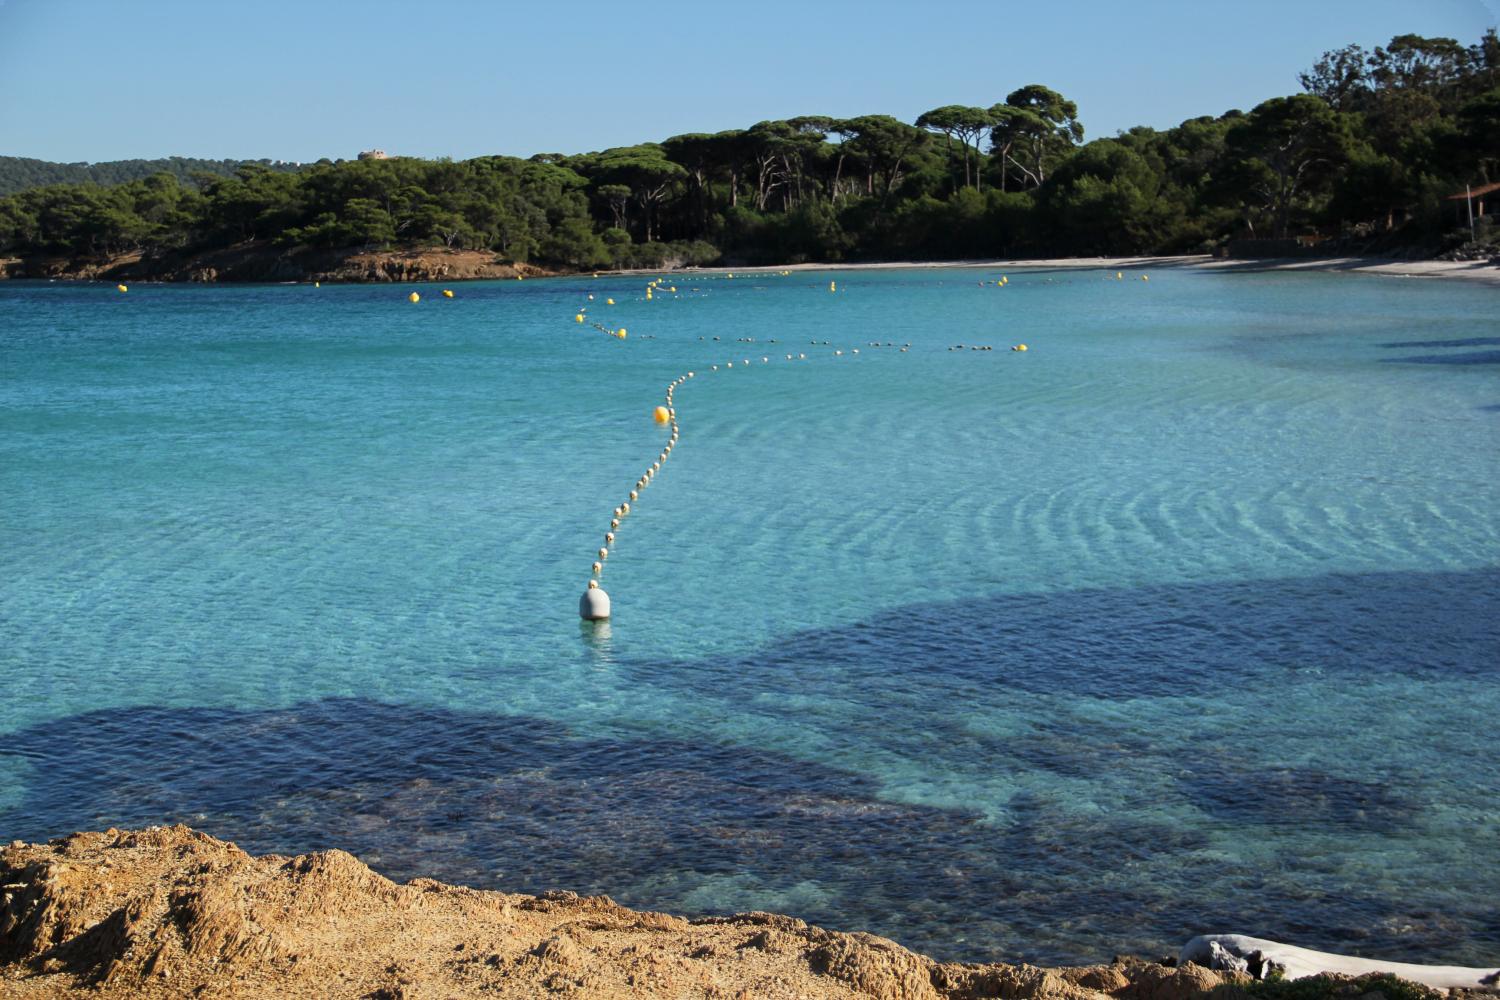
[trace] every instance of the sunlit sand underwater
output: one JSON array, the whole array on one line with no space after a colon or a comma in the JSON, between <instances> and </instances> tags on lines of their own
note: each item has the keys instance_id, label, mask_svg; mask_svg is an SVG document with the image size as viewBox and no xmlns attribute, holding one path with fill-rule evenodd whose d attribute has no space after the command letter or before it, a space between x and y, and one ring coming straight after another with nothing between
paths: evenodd
<instances>
[{"instance_id":1,"label":"sunlit sand underwater","mask_svg":"<svg viewBox=\"0 0 1500 1000\"><path fill-rule=\"evenodd\" d=\"M1170 952L1197 932L1233 931L1397 959L1479 965L1500 951L1500 330L1494 289L1458 283L1340 276L1152 271L928 269L830 273L673 275L648 303L643 276L434 286L405 286L179 287L0 283L0 838L40 839L91 828L183 821L256 852L345 848L398 880L421 875L517 891L568 888L675 913L781 910L835 928L868 930L945 959L1075 962ZM601 579L615 610L607 625L580 624L577 606L612 514L667 440L651 417L668 381L692 369L675 400L682 440L622 523Z\"/></svg>"}]
</instances>

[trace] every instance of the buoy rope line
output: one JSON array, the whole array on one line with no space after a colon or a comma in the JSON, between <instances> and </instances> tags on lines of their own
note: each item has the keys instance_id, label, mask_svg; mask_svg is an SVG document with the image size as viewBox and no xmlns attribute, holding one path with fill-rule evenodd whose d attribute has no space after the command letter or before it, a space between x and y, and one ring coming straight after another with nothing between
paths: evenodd
<instances>
[{"instance_id":1,"label":"buoy rope line","mask_svg":"<svg viewBox=\"0 0 1500 1000\"><path fill-rule=\"evenodd\" d=\"M627 330L624 328L612 329L598 322L590 322L592 327L612 337L623 340L627 335Z\"/></svg>"},{"instance_id":2,"label":"buoy rope line","mask_svg":"<svg viewBox=\"0 0 1500 1000\"><path fill-rule=\"evenodd\" d=\"M654 416L658 423L669 425L670 435L662 450L628 492L627 499L613 510L603 545L597 550L586 589L580 600L580 617L588 622L609 619L611 610L609 596L601 587L601 577L624 520L631 512L633 503L638 503L640 495L654 480L669 458L680 436L680 427L675 408L675 391L687 381L696 378L697 370L688 370L667 383L664 395L664 405L656 408ZM709 373L732 370L738 366L746 370L754 365L752 358L709 365ZM784 361L807 361L807 353L786 353ZM836 349L831 352L832 356L859 355L859 348L848 351ZM759 364L770 364L773 359L768 355L759 358ZM908 352L908 345L900 349L901 353Z\"/></svg>"}]
</instances>

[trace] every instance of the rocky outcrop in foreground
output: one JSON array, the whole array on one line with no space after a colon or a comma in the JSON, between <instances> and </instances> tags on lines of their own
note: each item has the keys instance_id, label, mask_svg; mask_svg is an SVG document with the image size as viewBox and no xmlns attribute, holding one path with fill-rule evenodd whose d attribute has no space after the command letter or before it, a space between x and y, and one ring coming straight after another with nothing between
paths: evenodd
<instances>
[{"instance_id":1,"label":"rocky outcrop in foreground","mask_svg":"<svg viewBox=\"0 0 1500 1000\"><path fill-rule=\"evenodd\" d=\"M1121 960L1112 965L1059 969L998 965L938 964L877 936L826 931L789 917L760 913L696 920L627 909L604 897L581 897L568 892L531 896L472 890L423 879L396 885L342 851L254 858L233 845L180 826L132 832L81 833L43 845L12 844L0 852L0 996L22 998L84 995L101 998L207 996L258 997L304 996L386 998L571 995L575 997L770 998L814 997L925 1000L996 997L1018 1000L1196 1000L1221 984L1246 981L1242 975Z\"/></svg>"}]
</instances>

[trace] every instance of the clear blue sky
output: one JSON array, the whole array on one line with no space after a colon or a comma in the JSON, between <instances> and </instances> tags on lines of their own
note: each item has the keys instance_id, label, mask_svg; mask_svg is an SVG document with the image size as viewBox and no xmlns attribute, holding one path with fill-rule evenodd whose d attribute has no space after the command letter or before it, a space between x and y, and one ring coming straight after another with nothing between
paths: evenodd
<instances>
[{"instance_id":1,"label":"clear blue sky","mask_svg":"<svg viewBox=\"0 0 1500 1000\"><path fill-rule=\"evenodd\" d=\"M463 158L486 154L572 153L804 114L888 113L909 121L932 107L953 103L989 106L1027 82L1045 83L1077 101L1089 137L1107 136L1136 124L1164 127L1299 90L1296 75L1326 50L1356 41L1368 48L1406 32L1454 37L1469 45L1496 22L1497 0L1061 0L1052 3L862 0L616 3L565 1L259 0L0 0L0 153L66 161L185 155L217 158L344 159L373 146L398 154Z\"/></svg>"}]
</instances>

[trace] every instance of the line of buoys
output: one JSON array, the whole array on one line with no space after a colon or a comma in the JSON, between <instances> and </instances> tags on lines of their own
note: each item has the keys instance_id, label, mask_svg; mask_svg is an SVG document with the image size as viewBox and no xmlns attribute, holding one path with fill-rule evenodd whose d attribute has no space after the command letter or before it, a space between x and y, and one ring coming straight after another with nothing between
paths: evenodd
<instances>
[{"instance_id":1,"label":"line of buoys","mask_svg":"<svg viewBox=\"0 0 1500 1000\"><path fill-rule=\"evenodd\" d=\"M664 447L627 493L628 499L613 510L604 546L600 548L591 564L591 574L579 605L580 618L586 621L602 621L611 618L612 609L609 596L602 588L600 579L623 519L629 515L632 505L660 472L679 439L680 429L675 408L675 391L687 381L695 378L695 371L690 370L680 375L667 384L663 404L653 408L652 415L655 424L670 426L670 435ZM744 368L752 365L751 358L743 358L740 363ZM735 367L732 359L723 363L726 370ZM831 355L842 358L844 351L836 348ZM807 353L797 353L795 360L807 360ZM760 358L761 363L769 365L771 358L767 355ZM708 371L717 372L720 366L712 363ZM793 361L795 356L789 353L784 356L787 361ZM859 349L851 349L851 354L858 355ZM598 329L609 331L597 323ZM910 345L900 349L905 353Z\"/></svg>"},{"instance_id":2,"label":"line of buoys","mask_svg":"<svg viewBox=\"0 0 1500 1000\"><path fill-rule=\"evenodd\" d=\"M675 446L679 436L679 426L675 415L674 400L676 387L695 376L695 372L689 371L668 383L665 395L665 405L659 405L653 409L653 420L657 425L670 425L670 434L667 442L655 460L628 492L628 500L614 509L609 531L605 535L605 546L598 550L598 557L592 564L588 585L580 600L579 616L586 621L606 621L611 615L610 599L600 584L600 578L611 547L615 542L622 519L630 513L630 504L637 501L640 495L659 472Z\"/></svg>"}]
</instances>

